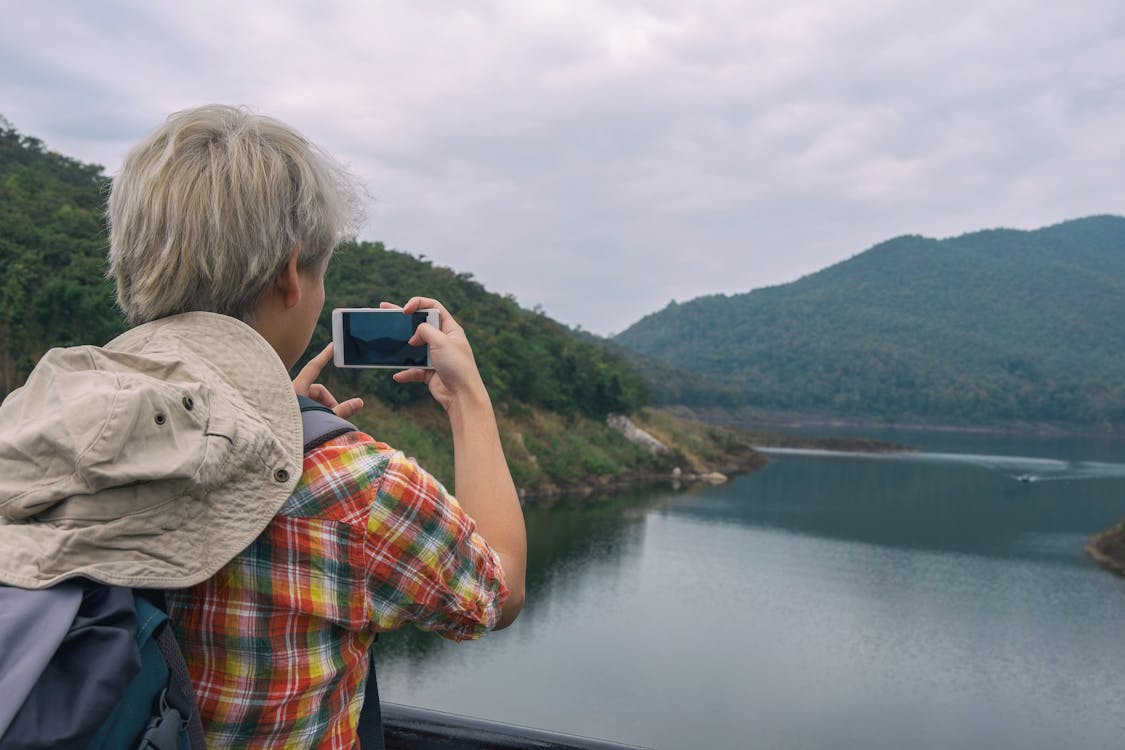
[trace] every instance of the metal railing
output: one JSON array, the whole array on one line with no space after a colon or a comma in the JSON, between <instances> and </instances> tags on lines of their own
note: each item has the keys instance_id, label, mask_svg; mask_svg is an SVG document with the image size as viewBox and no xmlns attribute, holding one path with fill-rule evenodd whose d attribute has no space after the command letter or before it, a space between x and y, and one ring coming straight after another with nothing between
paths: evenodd
<instances>
[{"instance_id":1,"label":"metal railing","mask_svg":"<svg viewBox=\"0 0 1125 750\"><path fill-rule=\"evenodd\" d=\"M457 715L384 701L382 707L385 741L388 750L641 750L633 746Z\"/></svg>"}]
</instances>

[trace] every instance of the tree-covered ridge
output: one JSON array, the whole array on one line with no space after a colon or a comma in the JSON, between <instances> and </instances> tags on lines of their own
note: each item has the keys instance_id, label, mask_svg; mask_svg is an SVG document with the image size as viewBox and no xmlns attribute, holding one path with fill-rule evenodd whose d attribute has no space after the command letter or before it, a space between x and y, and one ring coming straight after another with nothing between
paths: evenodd
<instances>
[{"instance_id":1,"label":"tree-covered ridge","mask_svg":"<svg viewBox=\"0 0 1125 750\"><path fill-rule=\"evenodd\" d=\"M330 340L330 315L334 307L376 307L381 300L401 304L416 294L439 299L466 329L483 377L494 400L541 407L565 416L579 414L603 420L609 413L629 413L648 402L648 390L642 378L623 359L599 343L580 336L543 314L521 308L513 298L490 293L468 273L459 273L413 256L385 248L381 243L362 242L345 245L337 253L329 267L325 282L327 298L310 351L316 351ZM405 388L391 381L387 370L351 370L334 372L334 380L344 385L344 391L376 394L384 401L401 404L429 397L422 388Z\"/></svg>"},{"instance_id":2,"label":"tree-covered ridge","mask_svg":"<svg viewBox=\"0 0 1125 750\"><path fill-rule=\"evenodd\" d=\"M954 424L989 424L1027 422L1119 427L1125 424L1125 325L1125 218L1099 215L1033 231L989 230L940 241L916 236L899 237L796 282L737 295L704 297L651 314L620 335L616 341L647 356L694 368L739 390L741 404L765 412ZM710 406L706 391L679 402ZM654 383L658 400L677 401Z\"/></svg>"},{"instance_id":3,"label":"tree-covered ridge","mask_svg":"<svg viewBox=\"0 0 1125 750\"><path fill-rule=\"evenodd\" d=\"M103 218L105 178L100 167L85 164L47 150L38 139L22 135L0 117L0 329L0 396L22 383L39 357L50 347L94 342L101 343L123 330L125 324L114 306L112 285L104 279L106 240Z\"/></svg>"},{"instance_id":4,"label":"tree-covered ridge","mask_svg":"<svg viewBox=\"0 0 1125 750\"><path fill-rule=\"evenodd\" d=\"M22 383L40 356L50 347L103 343L125 329L124 322L113 302L113 285L105 279L107 239L103 215L107 179L99 166L84 164L46 149L39 140L22 135L0 118L0 268L4 268L0 295L1 397ZM416 293L441 299L465 327L492 395L518 411L521 405L538 407L561 414L602 418L610 412L631 412L648 401L645 382L621 358L597 342L580 337L546 316L520 308L513 299L487 291L470 276L373 243L345 244L330 264L326 280L327 301L310 350L316 351L329 340L332 307L376 306L380 300L403 302ZM391 382L388 371L339 371L332 376L350 392L376 396L393 405L429 398L422 388L404 387Z\"/></svg>"}]
</instances>

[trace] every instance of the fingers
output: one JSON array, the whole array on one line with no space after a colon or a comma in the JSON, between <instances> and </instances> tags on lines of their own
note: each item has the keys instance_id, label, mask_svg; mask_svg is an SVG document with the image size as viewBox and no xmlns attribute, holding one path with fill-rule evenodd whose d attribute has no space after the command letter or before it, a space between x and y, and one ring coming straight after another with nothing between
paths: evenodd
<instances>
[{"instance_id":1,"label":"fingers","mask_svg":"<svg viewBox=\"0 0 1125 750\"><path fill-rule=\"evenodd\" d=\"M421 308L434 308L439 309L442 313L446 312L442 304L435 299L424 297L416 296L410 298L402 308L406 313L412 313Z\"/></svg>"},{"instance_id":2,"label":"fingers","mask_svg":"<svg viewBox=\"0 0 1125 750\"><path fill-rule=\"evenodd\" d=\"M307 395L319 403L330 408L335 409L339 404L326 387L318 383L314 383L309 387Z\"/></svg>"},{"instance_id":3,"label":"fingers","mask_svg":"<svg viewBox=\"0 0 1125 750\"><path fill-rule=\"evenodd\" d=\"M427 345L432 346L440 341L441 336L448 335L449 331L440 331L429 323L422 323L416 329L407 343L413 346L418 346Z\"/></svg>"},{"instance_id":4,"label":"fingers","mask_svg":"<svg viewBox=\"0 0 1125 750\"><path fill-rule=\"evenodd\" d=\"M362 399L358 398L352 398L338 404L333 408L333 412L338 416L344 419L348 419L360 411L364 405Z\"/></svg>"},{"instance_id":5,"label":"fingers","mask_svg":"<svg viewBox=\"0 0 1125 750\"><path fill-rule=\"evenodd\" d=\"M342 402L338 402L325 386L315 382L309 389L307 395L319 403L333 410L336 415L342 418L347 419L360 411L364 405L361 398L352 398Z\"/></svg>"},{"instance_id":6,"label":"fingers","mask_svg":"<svg viewBox=\"0 0 1125 750\"><path fill-rule=\"evenodd\" d=\"M419 368L413 368L405 370L397 371L391 376L395 381L400 383L419 382L427 383L429 379L433 374L433 370L427 370Z\"/></svg>"},{"instance_id":7,"label":"fingers","mask_svg":"<svg viewBox=\"0 0 1125 750\"><path fill-rule=\"evenodd\" d=\"M414 296L402 308L405 313L413 313L420 309L437 309L440 314L440 322L441 332L448 333L461 329L455 318L451 315L441 302L435 299L426 297Z\"/></svg>"},{"instance_id":8,"label":"fingers","mask_svg":"<svg viewBox=\"0 0 1125 750\"><path fill-rule=\"evenodd\" d=\"M357 413L363 406L363 401L359 398L353 398L339 403L328 389L321 384L315 382L323 369L333 358L333 348L330 342L325 348L307 363L293 380L293 387L295 392L300 395L306 395L321 404L333 410L333 412L342 418L347 419Z\"/></svg>"},{"instance_id":9,"label":"fingers","mask_svg":"<svg viewBox=\"0 0 1125 750\"><path fill-rule=\"evenodd\" d=\"M307 395L320 404L329 408L338 416L345 419L349 418L362 409L363 405L362 399L357 397L340 402L321 384L313 384L310 388Z\"/></svg>"},{"instance_id":10,"label":"fingers","mask_svg":"<svg viewBox=\"0 0 1125 750\"><path fill-rule=\"evenodd\" d=\"M293 381L294 390L299 394L304 395L309 394L312 387L323 369L333 359L333 348L331 342L324 349L310 360L300 371Z\"/></svg>"}]
</instances>

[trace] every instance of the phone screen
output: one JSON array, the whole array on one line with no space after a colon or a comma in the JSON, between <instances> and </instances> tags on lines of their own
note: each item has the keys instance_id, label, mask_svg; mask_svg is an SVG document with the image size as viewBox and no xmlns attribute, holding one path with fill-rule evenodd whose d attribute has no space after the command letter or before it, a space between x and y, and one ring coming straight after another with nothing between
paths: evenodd
<instances>
[{"instance_id":1,"label":"phone screen","mask_svg":"<svg viewBox=\"0 0 1125 750\"><path fill-rule=\"evenodd\" d=\"M417 312L407 315L397 311L378 312L368 311L341 312L341 324L343 363L348 366L428 367L428 348L424 346L412 346L407 343L418 326L427 320L427 312Z\"/></svg>"}]
</instances>

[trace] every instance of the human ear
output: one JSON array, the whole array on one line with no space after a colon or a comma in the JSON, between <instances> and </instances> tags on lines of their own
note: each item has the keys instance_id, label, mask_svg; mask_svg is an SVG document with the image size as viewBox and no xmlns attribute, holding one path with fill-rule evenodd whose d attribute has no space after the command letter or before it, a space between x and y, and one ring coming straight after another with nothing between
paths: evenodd
<instances>
[{"instance_id":1,"label":"human ear","mask_svg":"<svg viewBox=\"0 0 1125 750\"><path fill-rule=\"evenodd\" d=\"M278 275L275 284L285 308L289 309L296 306L300 301L302 293L298 275L298 259L300 248L296 246L291 253L285 265Z\"/></svg>"}]
</instances>

